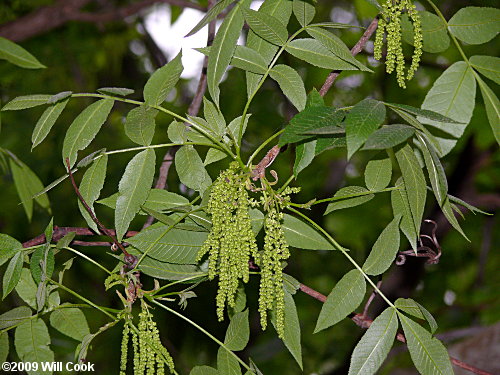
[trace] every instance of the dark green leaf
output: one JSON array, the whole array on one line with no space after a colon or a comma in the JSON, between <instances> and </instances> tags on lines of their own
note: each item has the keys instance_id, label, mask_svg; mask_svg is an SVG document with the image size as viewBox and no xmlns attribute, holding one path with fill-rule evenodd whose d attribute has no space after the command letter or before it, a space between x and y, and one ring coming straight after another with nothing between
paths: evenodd
<instances>
[{"instance_id":1,"label":"dark green leaf","mask_svg":"<svg viewBox=\"0 0 500 375\"><path fill-rule=\"evenodd\" d=\"M444 215L455 230L457 230L466 240L470 241L463 231L456 217L449 199L447 197L442 204L441 208Z\"/></svg>"},{"instance_id":2,"label":"dark green leaf","mask_svg":"<svg viewBox=\"0 0 500 375\"><path fill-rule=\"evenodd\" d=\"M285 308L285 321L283 342L294 358L297 362L301 369L303 369L302 358L301 335L301 331L299 318L297 313L297 309L292 294L285 292L284 298ZM273 323L274 325L274 318Z\"/></svg>"},{"instance_id":3,"label":"dark green leaf","mask_svg":"<svg viewBox=\"0 0 500 375\"><path fill-rule=\"evenodd\" d=\"M324 214L325 215L337 210L354 207L365 203L371 200L374 196L372 192L363 187L359 186L348 186L338 190L334 195L333 200L328 206Z\"/></svg>"},{"instance_id":4,"label":"dark green leaf","mask_svg":"<svg viewBox=\"0 0 500 375\"><path fill-rule=\"evenodd\" d=\"M155 171L155 152L150 148L139 153L130 160L120 181L119 186L119 194L116 205L115 218L116 233L118 240L122 239L128 228L130 223L146 200L150 191Z\"/></svg>"},{"instance_id":5,"label":"dark green leaf","mask_svg":"<svg viewBox=\"0 0 500 375\"><path fill-rule=\"evenodd\" d=\"M38 69L47 67L42 64L31 54L23 48L15 43L7 39L0 37L0 58L8 61L11 63L24 68L31 69Z\"/></svg>"},{"instance_id":6,"label":"dark green leaf","mask_svg":"<svg viewBox=\"0 0 500 375\"><path fill-rule=\"evenodd\" d=\"M262 12L258 12L250 9L243 9L244 16L246 21L252 30L258 35L269 42L280 46L285 44L288 38L288 33L286 27L276 18L271 15Z\"/></svg>"},{"instance_id":7,"label":"dark green leaf","mask_svg":"<svg viewBox=\"0 0 500 375\"><path fill-rule=\"evenodd\" d=\"M3 276L3 281L2 285L3 293L2 300L15 288L19 281L21 275L21 271L23 264L23 258L24 256L23 252L17 252L11 259Z\"/></svg>"},{"instance_id":8,"label":"dark green leaf","mask_svg":"<svg viewBox=\"0 0 500 375\"><path fill-rule=\"evenodd\" d=\"M432 111L424 109L417 108L409 105L392 103L383 103L387 106L391 108L397 108L403 110L403 111L419 117L439 122L447 122L453 124L458 124L459 122L452 119L439 113Z\"/></svg>"},{"instance_id":9,"label":"dark green leaf","mask_svg":"<svg viewBox=\"0 0 500 375\"><path fill-rule=\"evenodd\" d=\"M175 164L178 175L181 182L188 187L199 192L203 195L204 191L210 186L212 182L210 177L203 164L202 160L195 149L191 146L182 146L177 152L175 156Z\"/></svg>"},{"instance_id":10,"label":"dark green leaf","mask_svg":"<svg viewBox=\"0 0 500 375\"><path fill-rule=\"evenodd\" d=\"M0 266L8 260L17 253L23 249L23 247L21 243L15 239L6 234L0 233Z\"/></svg>"},{"instance_id":11,"label":"dark green leaf","mask_svg":"<svg viewBox=\"0 0 500 375\"><path fill-rule=\"evenodd\" d=\"M366 283L363 275L359 270L355 269L345 274L339 282L334 287L324 303L320 312L314 333L316 333L337 323L344 319L360 305L364 297L366 289Z\"/></svg>"},{"instance_id":12,"label":"dark green leaf","mask_svg":"<svg viewBox=\"0 0 500 375\"><path fill-rule=\"evenodd\" d=\"M374 244L370 253L363 266L363 270L369 275L379 275L385 272L390 267L394 260L399 249L400 240L399 225L402 215L398 215L392 220L382 232Z\"/></svg>"},{"instance_id":13,"label":"dark green leaf","mask_svg":"<svg viewBox=\"0 0 500 375\"><path fill-rule=\"evenodd\" d=\"M77 159L77 152L86 148L95 137L106 120L113 106L114 102L112 99L102 99L90 105L80 113L70 126L67 132L64 140L62 154L64 166L66 167L66 163L65 159L69 157L70 167L73 167Z\"/></svg>"},{"instance_id":14,"label":"dark green leaf","mask_svg":"<svg viewBox=\"0 0 500 375\"><path fill-rule=\"evenodd\" d=\"M412 248L416 249L417 234L414 223L411 208L408 200L407 193L405 189L405 185L402 178L401 178L396 182L396 186L400 189L391 191L391 201L393 213L395 217L398 215L402 215L400 227L402 231L405 235L409 241Z\"/></svg>"},{"instance_id":15,"label":"dark green leaf","mask_svg":"<svg viewBox=\"0 0 500 375\"><path fill-rule=\"evenodd\" d=\"M97 92L107 95L127 96L133 94L135 90L127 88L111 87L104 87L102 88L97 89Z\"/></svg>"},{"instance_id":16,"label":"dark green leaf","mask_svg":"<svg viewBox=\"0 0 500 375\"><path fill-rule=\"evenodd\" d=\"M145 257L138 267L143 273L152 277L160 279L173 280L180 280L197 276L202 277L206 276L206 271L202 271L198 266L192 265L186 265L174 264L160 261L149 257Z\"/></svg>"},{"instance_id":17,"label":"dark green leaf","mask_svg":"<svg viewBox=\"0 0 500 375\"><path fill-rule=\"evenodd\" d=\"M328 239L327 239L309 224L297 218L284 213L284 217L282 227L285 234L285 238L289 246L301 249L316 250L333 250L335 249Z\"/></svg>"},{"instance_id":18,"label":"dark green leaf","mask_svg":"<svg viewBox=\"0 0 500 375\"><path fill-rule=\"evenodd\" d=\"M381 150L391 148L398 145L402 143L412 136L415 132L413 128L407 125L401 124L392 124L378 129L369 136L361 150Z\"/></svg>"},{"instance_id":19,"label":"dark green leaf","mask_svg":"<svg viewBox=\"0 0 500 375\"><path fill-rule=\"evenodd\" d=\"M32 136L32 149L42 142L46 137L64 109L68 101L69 100L64 100L53 105L47 108L42 115L35 126Z\"/></svg>"},{"instance_id":20,"label":"dark green leaf","mask_svg":"<svg viewBox=\"0 0 500 375\"><path fill-rule=\"evenodd\" d=\"M500 57L491 56L475 55L477 56L472 56L469 60L474 69L481 73L486 77L494 81L498 84L500 84Z\"/></svg>"},{"instance_id":21,"label":"dark green leaf","mask_svg":"<svg viewBox=\"0 0 500 375\"><path fill-rule=\"evenodd\" d=\"M373 99L366 99L356 104L346 117L345 121L346 139L347 143L348 159L358 150L375 130L384 122L386 114L385 107L383 103Z\"/></svg>"},{"instance_id":22,"label":"dark green leaf","mask_svg":"<svg viewBox=\"0 0 500 375\"><path fill-rule=\"evenodd\" d=\"M247 310L237 313L232 317L225 336L224 344L229 350L236 351L240 351L244 349L248 343L250 335L249 320L248 321L249 313L248 308Z\"/></svg>"},{"instance_id":23,"label":"dark green leaf","mask_svg":"<svg viewBox=\"0 0 500 375\"><path fill-rule=\"evenodd\" d=\"M296 39L289 43L286 48L286 51L296 57L316 66L332 70L358 70L358 68L344 61L331 52L321 43L315 39L307 38L302 39Z\"/></svg>"},{"instance_id":24,"label":"dark green leaf","mask_svg":"<svg viewBox=\"0 0 500 375\"><path fill-rule=\"evenodd\" d=\"M292 68L286 65L279 64L274 66L270 73L271 78L277 82L284 94L296 108L299 112L305 109L307 97L303 81L299 74Z\"/></svg>"},{"instance_id":25,"label":"dark green leaf","mask_svg":"<svg viewBox=\"0 0 500 375\"><path fill-rule=\"evenodd\" d=\"M401 310L408 314L418 318L427 320L429 324L431 329L431 333L435 332L437 328L437 324L435 320L429 312L421 305L412 299L408 298L398 298L395 303L396 307Z\"/></svg>"},{"instance_id":26,"label":"dark green leaf","mask_svg":"<svg viewBox=\"0 0 500 375\"><path fill-rule=\"evenodd\" d=\"M447 50L450 44L450 40L447 29L447 24L438 16L427 11L418 11L421 20L421 24L423 41L423 50L432 53L438 53ZM403 15L401 24L403 39L412 46L414 42L414 35L413 24L407 15Z\"/></svg>"},{"instance_id":27,"label":"dark green leaf","mask_svg":"<svg viewBox=\"0 0 500 375\"><path fill-rule=\"evenodd\" d=\"M328 126L320 128L319 128L307 131L302 134L309 135L328 135L345 134L345 129L339 126Z\"/></svg>"},{"instance_id":28,"label":"dark green leaf","mask_svg":"<svg viewBox=\"0 0 500 375\"><path fill-rule=\"evenodd\" d=\"M169 192L163 189L151 189L146 200L142 206L148 208L153 209L160 212L167 211L183 207L189 208L189 200L182 196L175 193ZM116 205L116 201L118 197L118 192L106 198L97 201L97 203L105 205L115 210Z\"/></svg>"},{"instance_id":29,"label":"dark green leaf","mask_svg":"<svg viewBox=\"0 0 500 375\"><path fill-rule=\"evenodd\" d=\"M352 356L348 375L370 375L375 374L382 364L387 356L393 344L398 328L398 322L396 312L394 308L388 307L374 320L354 349Z\"/></svg>"},{"instance_id":30,"label":"dark green leaf","mask_svg":"<svg viewBox=\"0 0 500 375\"><path fill-rule=\"evenodd\" d=\"M496 36L500 31L500 9L488 7L472 7L461 8L448 22L448 28L451 33L460 40L469 44L480 44L488 42Z\"/></svg>"},{"instance_id":31,"label":"dark green leaf","mask_svg":"<svg viewBox=\"0 0 500 375\"><path fill-rule=\"evenodd\" d=\"M497 143L500 144L500 102L499 100L491 88L484 83L479 77L477 77L485 105L488 119Z\"/></svg>"},{"instance_id":32,"label":"dark green leaf","mask_svg":"<svg viewBox=\"0 0 500 375\"><path fill-rule=\"evenodd\" d=\"M54 362L54 354L49 346L50 342L50 338L47 327L43 320L38 318L35 318L27 321L16 328L15 335L15 345L16 351L21 361L26 362L37 362L39 365L43 362ZM52 371L41 371L40 367L37 371L28 371L28 375L47 375L52 374Z\"/></svg>"},{"instance_id":33,"label":"dark green leaf","mask_svg":"<svg viewBox=\"0 0 500 375\"><path fill-rule=\"evenodd\" d=\"M424 136L417 134L420 145L420 149L423 155L425 164L434 194L439 205L442 206L444 201L447 196L448 185L445 172L436 151L430 143Z\"/></svg>"},{"instance_id":34,"label":"dark green leaf","mask_svg":"<svg viewBox=\"0 0 500 375\"><path fill-rule=\"evenodd\" d=\"M32 255L30 261L30 268L32 276L34 280L37 284L46 279L47 277L50 278L53 272L55 263L54 254L50 247L42 246L38 247ZM45 277L42 276L45 275Z\"/></svg>"},{"instance_id":35,"label":"dark green leaf","mask_svg":"<svg viewBox=\"0 0 500 375\"><path fill-rule=\"evenodd\" d=\"M314 17L316 12L314 7L315 6L304 0L293 0L293 12L298 21L299 21L300 25L304 27L310 23Z\"/></svg>"},{"instance_id":36,"label":"dark green leaf","mask_svg":"<svg viewBox=\"0 0 500 375\"><path fill-rule=\"evenodd\" d=\"M182 50L177 56L168 63L154 72L145 84L143 93L146 104L153 106L158 106L162 104L179 79L183 69L181 58L182 58Z\"/></svg>"},{"instance_id":37,"label":"dark green leaf","mask_svg":"<svg viewBox=\"0 0 500 375\"><path fill-rule=\"evenodd\" d=\"M147 146L151 144L154 135L156 124L155 119L159 111L146 105L142 105L131 110L127 115L124 126L126 135L134 142L140 145Z\"/></svg>"},{"instance_id":38,"label":"dark green leaf","mask_svg":"<svg viewBox=\"0 0 500 375\"><path fill-rule=\"evenodd\" d=\"M9 353L9 340L8 333L6 332L1 332L0 335L0 363L2 363L6 361Z\"/></svg>"},{"instance_id":39,"label":"dark green leaf","mask_svg":"<svg viewBox=\"0 0 500 375\"><path fill-rule=\"evenodd\" d=\"M20 280L15 289L17 293L22 300L25 301L28 305L34 309L37 309L37 299L36 301L37 286L34 281L31 274L30 270L26 268L22 268Z\"/></svg>"},{"instance_id":40,"label":"dark green leaf","mask_svg":"<svg viewBox=\"0 0 500 375\"><path fill-rule=\"evenodd\" d=\"M50 314L50 322L51 326L60 332L76 340L81 341L84 337L90 333L86 318L82 311L77 308L61 308L54 311Z\"/></svg>"},{"instance_id":41,"label":"dark green leaf","mask_svg":"<svg viewBox=\"0 0 500 375\"><path fill-rule=\"evenodd\" d=\"M57 241L56 248L58 249L62 249L69 246L70 244L73 240L76 234L76 232L70 232L65 235L59 240Z\"/></svg>"},{"instance_id":42,"label":"dark green leaf","mask_svg":"<svg viewBox=\"0 0 500 375\"><path fill-rule=\"evenodd\" d=\"M34 95L20 96L13 99L9 102L3 106L2 111L13 110L20 110L34 107L42 105L47 104L47 102L51 97L51 95L39 94Z\"/></svg>"},{"instance_id":43,"label":"dark green leaf","mask_svg":"<svg viewBox=\"0 0 500 375\"><path fill-rule=\"evenodd\" d=\"M365 183L368 189L372 191L377 191L381 190L385 188L389 185L391 179L392 173L392 165L391 161L389 157L386 156L381 158L377 159L370 160L366 166L364 175L365 179Z\"/></svg>"},{"instance_id":44,"label":"dark green leaf","mask_svg":"<svg viewBox=\"0 0 500 375\"><path fill-rule=\"evenodd\" d=\"M452 195L448 194L448 197L450 201L460 205L466 208L475 214L476 213L480 213L486 215L492 215L487 212L483 211L476 207Z\"/></svg>"},{"instance_id":45,"label":"dark green leaf","mask_svg":"<svg viewBox=\"0 0 500 375\"><path fill-rule=\"evenodd\" d=\"M32 315L32 310L28 307L24 306L20 306L6 312L0 315L0 330L16 325L20 323L25 320L29 319Z\"/></svg>"},{"instance_id":46,"label":"dark green leaf","mask_svg":"<svg viewBox=\"0 0 500 375\"><path fill-rule=\"evenodd\" d=\"M308 142L297 145L295 152L295 161L293 171L296 178L300 172L308 166L310 165L315 156L315 152L317 140L313 140Z\"/></svg>"}]
</instances>

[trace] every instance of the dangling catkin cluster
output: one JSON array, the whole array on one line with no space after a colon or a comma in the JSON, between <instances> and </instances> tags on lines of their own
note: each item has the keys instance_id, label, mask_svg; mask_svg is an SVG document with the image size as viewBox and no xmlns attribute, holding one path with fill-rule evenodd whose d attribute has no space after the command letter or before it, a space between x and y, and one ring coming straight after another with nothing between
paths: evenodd
<instances>
[{"instance_id":1,"label":"dangling catkin cluster","mask_svg":"<svg viewBox=\"0 0 500 375\"><path fill-rule=\"evenodd\" d=\"M257 248L255 237L252 231L249 213L249 199L245 184L249 175L245 174L238 175L240 171L237 163L233 163L228 169L222 172L212 186L207 211L212 216L212 228L198 255L198 261L207 253L209 254L209 280L219 276L218 292L216 299L218 320L223 320L223 314L226 303L231 307L235 307L235 297L239 281L248 282L249 276L249 264L250 256L256 254Z\"/></svg>"},{"instance_id":2,"label":"dangling catkin cluster","mask_svg":"<svg viewBox=\"0 0 500 375\"><path fill-rule=\"evenodd\" d=\"M406 77L407 80L412 79L415 72L418 68L422 51L422 33L420 16L411 0L387 0L383 6L382 17L379 21L376 36L374 50L374 57L379 61L382 57L382 49L385 33L387 33L387 45L386 68L387 73L390 74L396 69L397 80L400 87L406 88L405 79L405 61L402 47L401 26L401 19L402 13L406 10L413 25L414 37L414 51L411 65L408 70Z\"/></svg>"},{"instance_id":3,"label":"dangling catkin cluster","mask_svg":"<svg viewBox=\"0 0 500 375\"><path fill-rule=\"evenodd\" d=\"M152 315L149 311L146 304L142 303L142 312L139 314L138 335L134 330L130 330L129 324L126 323L123 332L121 348L121 354L120 375L126 375L129 335L132 334L134 375L164 375L165 371L164 366L166 362L171 374L177 374L174 368L174 363L172 358L161 342L158 329Z\"/></svg>"}]
</instances>

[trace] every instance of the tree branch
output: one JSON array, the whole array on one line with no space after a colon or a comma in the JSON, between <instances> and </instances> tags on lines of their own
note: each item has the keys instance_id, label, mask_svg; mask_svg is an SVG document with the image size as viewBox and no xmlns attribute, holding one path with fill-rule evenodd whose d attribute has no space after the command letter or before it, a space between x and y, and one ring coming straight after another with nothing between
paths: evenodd
<instances>
[{"instance_id":1,"label":"tree branch","mask_svg":"<svg viewBox=\"0 0 500 375\"><path fill-rule=\"evenodd\" d=\"M71 21L76 21L94 23L105 23L113 21L122 20L136 14L146 8L159 3L168 4L185 8L191 8L205 11L206 8L198 4L185 0L144 0L107 11L94 13L81 11L81 9L93 0L60 0L51 6L42 7L27 15L2 25L0 25L0 36L15 42L20 42L30 38L50 31Z\"/></svg>"}]
</instances>

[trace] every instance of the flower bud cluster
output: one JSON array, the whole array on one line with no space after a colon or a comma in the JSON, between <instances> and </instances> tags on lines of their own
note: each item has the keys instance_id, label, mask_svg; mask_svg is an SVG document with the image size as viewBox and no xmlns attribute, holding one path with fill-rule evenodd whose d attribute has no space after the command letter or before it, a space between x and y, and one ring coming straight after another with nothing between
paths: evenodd
<instances>
[{"instance_id":1,"label":"flower bud cluster","mask_svg":"<svg viewBox=\"0 0 500 375\"><path fill-rule=\"evenodd\" d=\"M205 254L209 253L209 268L208 275L210 280L218 276L219 282L216 300L218 320L223 320L223 314L226 304L231 307L235 307L235 298L239 281L248 282L249 276L249 264L250 256L257 253L257 247L255 237L252 231L249 213L249 198L246 186L247 174L241 174L237 163L233 163L228 169L222 172L212 186L207 211L212 216L212 228L198 255L199 261Z\"/></svg>"},{"instance_id":2,"label":"flower bud cluster","mask_svg":"<svg viewBox=\"0 0 500 375\"><path fill-rule=\"evenodd\" d=\"M386 70L389 75L396 69L397 80L400 87L406 88L405 79L409 80L413 78L415 72L418 68L422 51L422 33L420 16L411 0L387 0L382 9L382 17L379 22L375 39L374 54L375 59L380 60L382 57L382 49L385 33L387 33L387 42ZM405 63L402 43L401 16L405 10L408 14L413 25L414 37L414 51L411 64L405 78Z\"/></svg>"}]
</instances>

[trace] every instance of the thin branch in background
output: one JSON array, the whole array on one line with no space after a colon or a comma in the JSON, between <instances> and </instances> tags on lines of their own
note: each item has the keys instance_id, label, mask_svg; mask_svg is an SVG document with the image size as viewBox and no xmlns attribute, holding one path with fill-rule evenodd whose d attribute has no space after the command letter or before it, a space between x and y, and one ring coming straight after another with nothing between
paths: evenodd
<instances>
[{"instance_id":1,"label":"thin branch in background","mask_svg":"<svg viewBox=\"0 0 500 375\"><path fill-rule=\"evenodd\" d=\"M370 306L371 303L377 294L378 294L376 290L373 290L364 307L362 316L368 316L368 310ZM379 280L376 285L379 291L382 285L382 280Z\"/></svg>"},{"instance_id":2,"label":"thin branch in background","mask_svg":"<svg viewBox=\"0 0 500 375\"><path fill-rule=\"evenodd\" d=\"M130 268L134 268L137 261L137 257L128 253L124 247L117 239L114 233L108 229L99 221L91 208L90 208L81 194L75 181L74 178L69 160L67 157L66 159L67 170L72 184L75 192L83 206L99 229L101 233L111 238L115 246L120 249L123 253L125 262L129 265Z\"/></svg>"}]
</instances>

